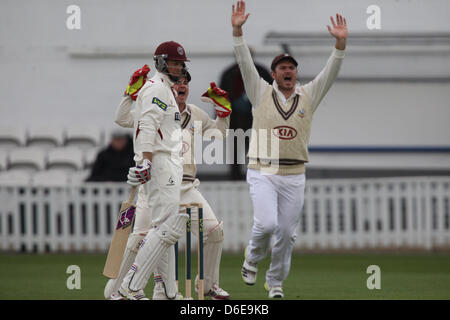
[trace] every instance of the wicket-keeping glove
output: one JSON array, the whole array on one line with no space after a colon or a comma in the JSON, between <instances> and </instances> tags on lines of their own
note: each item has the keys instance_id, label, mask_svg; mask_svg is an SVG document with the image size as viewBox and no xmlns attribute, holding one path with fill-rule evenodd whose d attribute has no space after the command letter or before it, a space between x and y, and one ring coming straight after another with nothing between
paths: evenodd
<instances>
[{"instance_id":1,"label":"wicket-keeping glove","mask_svg":"<svg viewBox=\"0 0 450 320\"><path fill-rule=\"evenodd\" d=\"M147 182L151 179L151 170L152 164L150 160L146 159L144 159L142 165L135 167L130 168L129 171L127 178L128 178L127 183L132 186L138 186Z\"/></svg>"},{"instance_id":2,"label":"wicket-keeping glove","mask_svg":"<svg viewBox=\"0 0 450 320\"><path fill-rule=\"evenodd\" d=\"M209 87L205 93L201 97L202 102L212 103L215 107L216 113L218 117L222 117L223 118L228 116L231 112L231 104L228 97L228 93L224 90L216 86L215 82L211 82Z\"/></svg>"},{"instance_id":3,"label":"wicket-keeping glove","mask_svg":"<svg viewBox=\"0 0 450 320\"><path fill-rule=\"evenodd\" d=\"M137 97L139 91L145 83L147 79L147 74L149 73L150 69L148 65L146 64L141 68L135 71L130 78L129 84L128 85L125 91L124 95L128 95L135 101Z\"/></svg>"}]
</instances>

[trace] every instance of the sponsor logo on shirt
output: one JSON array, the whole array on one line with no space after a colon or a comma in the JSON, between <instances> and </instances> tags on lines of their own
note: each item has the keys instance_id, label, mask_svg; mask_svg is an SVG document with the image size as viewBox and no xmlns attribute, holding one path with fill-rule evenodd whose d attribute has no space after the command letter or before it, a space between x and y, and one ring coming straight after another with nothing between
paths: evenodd
<instances>
[{"instance_id":1,"label":"sponsor logo on shirt","mask_svg":"<svg viewBox=\"0 0 450 320\"><path fill-rule=\"evenodd\" d=\"M152 103L157 105L160 108L165 111L166 111L167 107L168 107L167 104L166 104L160 100L156 97L154 97L152 101Z\"/></svg>"},{"instance_id":2,"label":"sponsor logo on shirt","mask_svg":"<svg viewBox=\"0 0 450 320\"><path fill-rule=\"evenodd\" d=\"M273 129L273 134L280 139L286 140L290 140L295 138L297 136L297 132L296 129L293 128L288 126L278 126Z\"/></svg>"},{"instance_id":3,"label":"sponsor logo on shirt","mask_svg":"<svg viewBox=\"0 0 450 320\"><path fill-rule=\"evenodd\" d=\"M181 122L181 114L179 112L175 112L175 121L177 122Z\"/></svg>"},{"instance_id":4,"label":"sponsor logo on shirt","mask_svg":"<svg viewBox=\"0 0 450 320\"><path fill-rule=\"evenodd\" d=\"M172 175L169 179L168 184L165 185L168 186L174 186L175 185L175 181L172 179Z\"/></svg>"}]
</instances>

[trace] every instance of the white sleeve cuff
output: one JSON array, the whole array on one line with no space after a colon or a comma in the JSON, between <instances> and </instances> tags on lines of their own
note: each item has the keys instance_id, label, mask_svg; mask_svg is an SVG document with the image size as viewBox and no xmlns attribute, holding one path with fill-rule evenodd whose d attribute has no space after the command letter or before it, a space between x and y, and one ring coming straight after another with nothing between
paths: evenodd
<instances>
[{"instance_id":1,"label":"white sleeve cuff","mask_svg":"<svg viewBox=\"0 0 450 320\"><path fill-rule=\"evenodd\" d=\"M344 58L345 54L345 50L342 50L334 48L334 52L333 53L336 58L340 58L340 59Z\"/></svg>"},{"instance_id":2,"label":"white sleeve cuff","mask_svg":"<svg viewBox=\"0 0 450 320\"><path fill-rule=\"evenodd\" d=\"M240 46L245 44L245 42L243 36L241 36L237 37L233 36L233 46Z\"/></svg>"}]
</instances>

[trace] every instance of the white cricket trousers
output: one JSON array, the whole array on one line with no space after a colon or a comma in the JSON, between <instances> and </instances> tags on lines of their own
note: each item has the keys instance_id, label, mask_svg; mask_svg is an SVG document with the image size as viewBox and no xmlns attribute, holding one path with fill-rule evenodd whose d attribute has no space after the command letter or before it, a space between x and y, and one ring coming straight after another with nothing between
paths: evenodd
<instances>
[{"instance_id":1,"label":"white cricket trousers","mask_svg":"<svg viewBox=\"0 0 450 320\"><path fill-rule=\"evenodd\" d=\"M247 176L254 213L254 220L249 243L247 248L246 259L252 262L258 262L264 258L268 252L272 235L274 238L274 242L271 254L271 262L269 270L266 273L266 282L270 287L281 286L283 281L287 278L290 268L292 252L296 238L296 232L304 202L305 178L305 174L280 176L282 175L272 175L262 174L259 170L248 169Z\"/></svg>"},{"instance_id":2,"label":"white cricket trousers","mask_svg":"<svg viewBox=\"0 0 450 320\"><path fill-rule=\"evenodd\" d=\"M178 214L178 210L180 199L180 192L183 170L181 159L174 157L170 154L160 152L154 154L152 159L151 180L143 185L147 203L152 216L151 227L157 227L169 218L172 214Z\"/></svg>"}]
</instances>

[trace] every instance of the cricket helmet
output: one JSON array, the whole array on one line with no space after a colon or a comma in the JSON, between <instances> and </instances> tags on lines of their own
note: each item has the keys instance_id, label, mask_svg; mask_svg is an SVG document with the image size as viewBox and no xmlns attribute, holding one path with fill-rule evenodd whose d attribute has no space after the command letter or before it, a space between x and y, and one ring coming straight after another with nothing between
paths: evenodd
<instances>
[{"instance_id":1,"label":"cricket helmet","mask_svg":"<svg viewBox=\"0 0 450 320\"><path fill-rule=\"evenodd\" d=\"M168 71L167 61L170 60L187 62L191 61L186 58L186 54L183 46L178 43L174 41L168 41L160 44L156 49L154 54L155 66L157 70L168 75L172 80L177 81L176 77L169 74ZM187 72L187 68L184 63L183 73Z\"/></svg>"}]
</instances>

